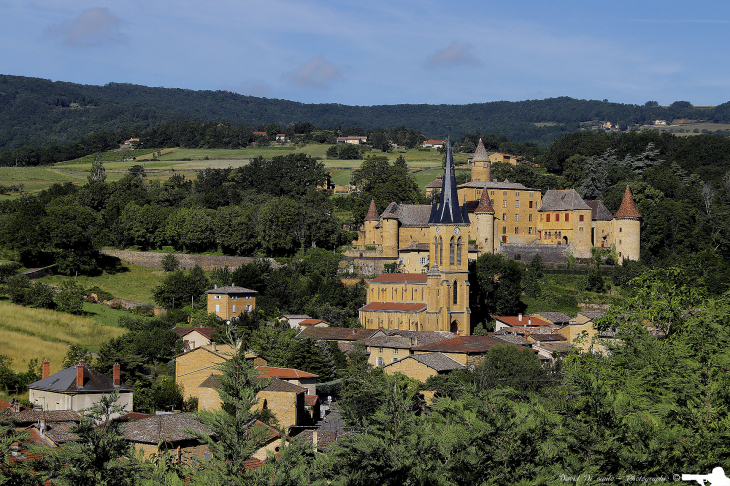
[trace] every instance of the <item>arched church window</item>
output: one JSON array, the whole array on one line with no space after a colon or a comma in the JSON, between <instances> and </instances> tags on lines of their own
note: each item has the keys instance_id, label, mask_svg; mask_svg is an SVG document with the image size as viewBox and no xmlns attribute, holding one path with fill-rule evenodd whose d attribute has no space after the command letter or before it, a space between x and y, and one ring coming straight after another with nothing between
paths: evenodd
<instances>
[{"instance_id":1,"label":"arched church window","mask_svg":"<svg viewBox=\"0 0 730 486\"><path fill-rule=\"evenodd\" d=\"M457 243L457 251L456 262L457 266L461 266L462 264L462 245L463 245L461 236L458 240Z\"/></svg>"},{"instance_id":2,"label":"arched church window","mask_svg":"<svg viewBox=\"0 0 730 486\"><path fill-rule=\"evenodd\" d=\"M455 280L453 283L453 305L457 305L458 299L458 282Z\"/></svg>"},{"instance_id":3,"label":"arched church window","mask_svg":"<svg viewBox=\"0 0 730 486\"><path fill-rule=\"evenodd\" d=\"M440 265L443 265L443 242L442 237L439 237L439 243L438 241L439 251L438 259Z\"/></svg>"},{"instance_id":4,"label":"arched church window","mask_svg":"<svg viewBox=\"0 0 730 486\"><path fill-rule=\"evenodd\" d=\"M450 241L450 266L454 266L455 264L455 242L453 236Z\"/></svg>"}]
</instances>

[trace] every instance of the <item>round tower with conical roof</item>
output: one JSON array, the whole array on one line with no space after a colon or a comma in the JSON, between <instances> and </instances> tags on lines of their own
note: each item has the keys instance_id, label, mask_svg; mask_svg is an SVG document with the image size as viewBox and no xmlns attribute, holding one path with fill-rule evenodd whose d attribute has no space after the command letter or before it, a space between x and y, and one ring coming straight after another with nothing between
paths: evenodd
<instances>
[{"instance_id":1,"label":"round tower with conical roof","mask_svg":"<svg viewBox=\"0 0 730 486\"><path fill-rule=\"evenodd\" d=\"M381 239L376 227L379 221L379 217L374 200L371 200L369 209L364 221L364 245L379 245L383 242L379 241Z\"/></svg>"},{"instance_id":2,"label":"round tower with conical roof","mask_svg":"<svg viewBox=\"0 0 730 486\"><path fill-rule=\"evenodd\" d=\"M620 263L625 259L638 260L640 257L640 226L642 217L636 207L631 190L627 185L620 208L613 216L612 223L612 234L617 256Z\"/></svg>"},{"instance_id":3,"label":"round tower with conical roof","mask_svg":"<svg viewBox=\"0 0 730 486\"><path fill-rule=\"evenodd\" d=\"M472 181L481 180L479 181L489 182L491 177L491 163L489 159L489 156L485 148L481 138L480 138L475 152L472 159Z\"/></svg>"},{"instance_id":4,"label":"round tower with conical roof","mask_svg":"<svg viewBox=\"0 0 730 486\"><path fill-rule=\"evenodd\" d=\"M476 228L476 238L479 255L486 253L495 253L494 236L494 210L493 205L488 195L488 191L485 187L482 191L478 206L475 209L474 213Z\"/></svg>"}]
</instances>

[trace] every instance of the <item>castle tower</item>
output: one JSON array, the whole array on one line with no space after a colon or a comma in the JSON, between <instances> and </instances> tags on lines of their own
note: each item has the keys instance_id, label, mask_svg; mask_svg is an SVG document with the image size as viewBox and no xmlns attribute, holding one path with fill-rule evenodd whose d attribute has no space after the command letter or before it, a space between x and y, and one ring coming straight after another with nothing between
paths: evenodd
<instances>
[{"instance_id":1,"label":"castle tower","mask_svg":"<svg viewBox=\"0 0 730 486\"><path fill-rule=\"evenodd\" d=\"M478 180L486 182L489 182L491 177L491 163L487 152L484 146L481 138L480 138L472 160L473 164L472 169L472 181Z\"/></svg>"},{"instance_id":2,"label":"castle tower","mask_svg":"<svg viewBox=\"0 0 730 486\"><path fill-rule=\"evenodd\" d=\"M376 227L379 221L379 217L374 200L371 200L369 209L364 221L365 244L370 245L377 245L381 244L380 237L377 233Z\"/></svg>"},{"instance_id":3,"label":"castle tower","mask_svg":"<svg viewBox=\"0 0 730 486\"><path fill-rule=\"evenodd\" d=\"M486 187L482 191L479 203L474 212L476 231L476 239L479 250L479 255L486 253L495 253L494 234L494 216L495 212L491 201L488 195L488 191Z\"/></svg>"},{"instance_id":4,"label":"castle tower","mask_svg":"<svg viewBox=\"0 0 730 486\"><path fill-rule=\"evenodd\" d=\"M637 209L629 186L627 185L622 202L617 212L613 215L612 224L612 234L617 255L620 263L627 258L637 261L640 257L640 220L642 217Z\"/></svg>"},{"instance_id":5,"label":"castle tower","mask_svg":"<svg viewBox=\"0 0 730 486\"><path fill-rule=\"evenodd\" d=\"M428 274L428 308L426 312L426 326L424 330L457 332L461 335L470 335L470 316L468 286L468 234L470 223L466 204L461 207L458 202L457 189L450 140L447 140L446 162L443 179L443 186L438 203L433 203L429 222L430 268Z\"/></svg>"}]
</instances>

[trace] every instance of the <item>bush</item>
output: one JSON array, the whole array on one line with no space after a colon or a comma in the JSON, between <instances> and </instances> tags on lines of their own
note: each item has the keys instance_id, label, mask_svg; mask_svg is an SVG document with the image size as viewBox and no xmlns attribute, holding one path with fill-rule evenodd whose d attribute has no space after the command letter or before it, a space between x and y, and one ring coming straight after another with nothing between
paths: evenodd
<instances>
[{"instance_id":1,"label":"bush","mask_svg":"<svg viewBox=\"0 0 730 486\"><path fill-rule=\"evenodd\" d=\"M54 295L53 299L59 311L74 314L81 314L83 311L83 304L85 299L84 290L71 280L67 280L62 283L59 288L59 292Z\"/></svg>"},{"instance_id":2,"label":"bush","mask_svg":"<svg viewBox=\"0 0 730 486\"><path fill-rule=\"evenodd\" d=\"M87 290L87 294L90 298L92 294L96 295L96 302L110 301L115 297L110 293L105 291L98 286L94 286Z\"/></svg>"},{"instance_id":3,"label":"bush","mask_svg":"<svg viewBox=\"0 0 730 486\"><path fill-rule=\"evenodd\" d=\"M161 262L164 272L171 272L177 270L179 267L180 263L176 256L172 253L168 253L163 258Z\"/></svg>"}]
</instances>

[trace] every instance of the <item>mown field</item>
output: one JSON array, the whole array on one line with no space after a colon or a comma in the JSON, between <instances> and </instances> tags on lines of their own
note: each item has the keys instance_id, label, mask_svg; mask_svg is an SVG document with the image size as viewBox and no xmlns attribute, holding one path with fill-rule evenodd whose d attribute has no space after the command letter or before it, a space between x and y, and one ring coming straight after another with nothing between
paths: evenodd
<instances>
[{"instance_id":1,"label":"mown field","mask_svg":"<svg viewBox=\"0 0 730 486\"><path fill-rule=\"evenodd\" d=\"M45 309L35 309L21 306L5 301L0 301L0 353L13 359L12 368L16 371L26 371L30 360L34 358L41 360L46 359L50 360L50 372L54 373L61 370L61 365L69 346L73 344L86 346L93 350L111 338L120 336L125 332L124 328L102 324L88 317L81 317Z\"/></svg>"},{"instance_id":2,"label":"mown field","mask_svg":"<svg viewBox=\"0 0 730 486\"><path fill-rule=\"evenodd\" d=\"M101 154L107 174L107 181L115 181L121 179L133 165L142 165L147 171L147 179L164 181L172 175L181 173L190 179L194 179L196 171L208 168L239 167L248 163L251 158L262 156L267 158L292 153L301 153L320 158L332 175L332 179L335 184L347 184L352 171L360 167L362 160L326 160L326 150L332 145L322 144L310 144L301 148L290 146L278 146L229 150L225 149L160 149L161 155L156 157L156 153L138 154L136 160L121 160L118 152L108 152ZM44 167L0 167L0 185L23 185L23 192L32 193L46 189L53 184L69 182L81 185L86 184L94 154L77 160ZM400 156L404 157L419 185L422 189L436 178L437 169L441 167L443 156L434 149L426 151L413 149L388 153L377 151L366 152L366 155L378 155L387 156L391 161ZM465 163L469 154L454 154L455 163ZM0 200L17 198L21 193L15 192L0 196Z\"/></svg>"}]
</instances>

